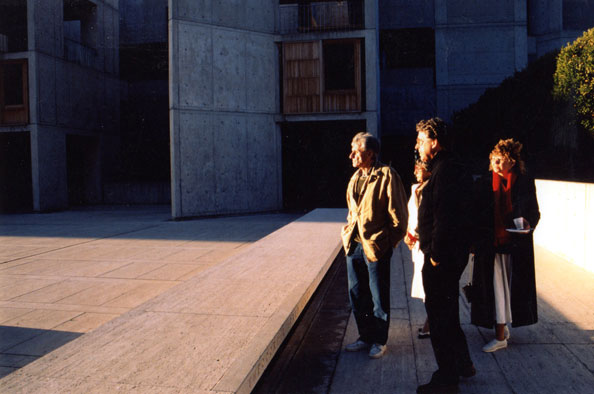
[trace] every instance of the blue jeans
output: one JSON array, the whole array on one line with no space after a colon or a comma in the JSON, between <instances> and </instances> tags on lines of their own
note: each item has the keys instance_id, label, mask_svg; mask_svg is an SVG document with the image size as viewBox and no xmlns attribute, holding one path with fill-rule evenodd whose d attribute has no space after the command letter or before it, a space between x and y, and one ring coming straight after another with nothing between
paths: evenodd
<instances>
[{"instance_id":1,"label":"blue jeans","mask_svg":"<svg viewBox=\"0 0 594 394\"><path fill-rule=\"evenodd\" d=\"M359 333L359 339L367 343L385 345L387 341L390 316L390 262L393 251L391 249L376 262L369 262L363 251L361 243L354 243L346 257L348 280L349 300L357 325Z\"/></svg>"}]
</instances>

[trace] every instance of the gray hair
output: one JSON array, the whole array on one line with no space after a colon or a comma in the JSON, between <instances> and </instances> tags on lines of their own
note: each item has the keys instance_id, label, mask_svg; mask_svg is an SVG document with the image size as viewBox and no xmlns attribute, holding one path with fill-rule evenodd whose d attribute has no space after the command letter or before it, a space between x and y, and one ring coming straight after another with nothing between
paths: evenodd
<instances>
[{"instance_id":1,"label":"gray hair","mask_svg":"<svg viewBox=\"0 0 594 394\"><path fill-rule=\"evenodd\" d=\"M380 143L378 139L370 133L366 132L358 132L353 138L352 143L356 143L361 145L365 151L369 150L374 153L374 158L376 161L379 157L380 151Z\"/></svg>"}]
</instances>

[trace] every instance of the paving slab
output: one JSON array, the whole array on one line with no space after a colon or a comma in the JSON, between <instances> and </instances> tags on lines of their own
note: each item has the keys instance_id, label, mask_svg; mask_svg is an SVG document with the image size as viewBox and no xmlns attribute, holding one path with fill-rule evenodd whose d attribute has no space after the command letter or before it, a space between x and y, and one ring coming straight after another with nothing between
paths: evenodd
<instances>
[{"instance_id":1,"label":"paving slab","mask_svg":"<svg viewBox=\"0 0 594 394\"><path fill-rule=\"evenodd\" d=\"M239 252L248 245L296 219L301 215L284 213L198 219L183 221L170 221L170 207L160 206L143 207L91 207L72 211L41 214L0 215L0 369L0 377L10 374L34 360L99 327L173 287L215 266L225 259Z\"/></svg>"},{"instance_id":2,"label":"paving slab","mask_svg":"<svg viewBox=\"0 0 594 394\"><path fill-rule=\"evenodd\" d=\"M461 293L460 297L460 311L462 328L466 335L472 359L478 371L476 377L460 380L459 393L594 393L594 274L564 260L541 247L536 246L536 273L539 310L539 322L532 326L513 328L507 349L492 353L483 353L481 347L493 338L493 330L478 328L470 324L469 305ZM327 390L335 394L415 392L417 385L426 383L437 366L435 362L430 340L417 338L416 333L426 317L422 301L409 297L412 278L412 262L405 246L401 244L395 251L391 262L392 266L392 314L387 353L381 360L370 360L365 352L356 353L340 352L333 379ZM356 326L352 314L349 319L342 347L358 338ZM397 301L405 297L408 305L404 310ZM462 276L461 285L468 283L468 269Z\"/></svg>"},{"instance_id":3,"label":"paving slab","mask_svg":"<svg viewBox=\"0 0 594 394\"><path fill-rule=\"evenodd\" d=\"M151 392L164 388L173 392L249 392L290 330L340 249L339 232L346 216L346 210L327 209L314 211L255 242L254 234L245 235L246 230L270 228L261 219L250 229L250 221L235 223L214 221L202 239L196 239L190 230L192 222L181 222L180 245L211 249L211 254L225 259L195 274L184 282L161 281L172 288L153 295L151 285L160 281L136 279L132 283L124 278L93 278L105 282L62 299L57 303L78 305L88 303L103 307L128 306L132 309L67 343L68 334L58 335L56 327L65 327L52 321L53 330L12 347L13 354L42 353L44 344L57 348L24 367L9 374L0 381L0 390L10 392L64 392L101 391L116 388L125 391ZM124 259L133 259L126 274L146 275L136 262L139 256L130 254ZM223 253L217 251L218 239L213 234L213 227L225 232L226 238L220 237ZM152 227L142 234L149 237L164 233ZM127 305L136 298L145 298L139 306ZM134 246L120 246L121 250L130 251ZM84 319L80 312L72 321ZM13 306L22 308L22 303Z\"/></svg>"}]
</instances>

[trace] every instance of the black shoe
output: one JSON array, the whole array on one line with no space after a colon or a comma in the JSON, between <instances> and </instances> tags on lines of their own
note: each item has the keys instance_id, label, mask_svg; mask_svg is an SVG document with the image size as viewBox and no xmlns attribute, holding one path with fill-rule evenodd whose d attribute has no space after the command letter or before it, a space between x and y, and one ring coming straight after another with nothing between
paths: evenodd
<instances>
[{"instance_id":1,"label":"black shoe","mask_svg":"<svg viewBox=\"0 0 594 394\"><path fill-rule=\"evenodd\" d=\"M469 378L475 376L477 371L476 370L473 364L471 362L471 364L464 367L459 368L458 372L459 376L466 378Z\"/></svg>"},{"instance_id":2,"label":"black shoe","mask_svg":"<svg viewBox=\"0 0 594 394\"><path fill-rule=\"evenodd\" d=\"M441 394L450 393L458 393L458 378L457 376L453 378L449 379L444 378L440 373L439 369L433 375L429 383L422 385L418 386L416 392L425 394L432 393L437 393Z\"/></svg>"},{"instance_id":3,"label":"black shoe","mask_svg":"<svg viewBox=\"0 0 594 394\"><path fill-rule=\"evenodd\" d=\"M419 394L429 394L433 393L438 394L453 394L458 393L458 384L456 383L437 382L432 380L428 383L423 385L418 386L416 392Z\"/></svg>"},{"instance_id":4,"label":"black shoe","mask_svg":"<svg viewBox=\"0 0 594 394\"><path fill-rule=\"evenodd\" d=\"M418 331L418 337L419 339L423 339L430 338L430 331L424 332L422 328L419 328Z\"/></svg>"}]
</instances>

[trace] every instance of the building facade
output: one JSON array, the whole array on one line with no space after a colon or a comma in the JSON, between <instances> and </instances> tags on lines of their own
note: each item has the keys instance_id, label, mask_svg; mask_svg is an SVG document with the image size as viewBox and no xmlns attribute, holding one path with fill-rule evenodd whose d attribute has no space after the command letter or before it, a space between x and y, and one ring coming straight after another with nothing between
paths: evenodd
<instances>
[{"instance_id":1,"label":"building facade","mask_svg":"<svg viewBox=\"0 0 594 394\"><path fill-rule=\"evenodd\" d=\"M119 138L118 17L118 0L74 0L52 1L28 0L2 0L0 5L0 147L2 154L0 169L0 184L2 199L2 210L25 210L46 211L63 209L71 205L102 203L102 176L116 159L110 155Z\"/></svg>"},{"instance_id":2,"label":"building facade","mask_svg":"<svg viewBox=\"0 0 594 394\"><path fill-rule=\"evenodd\" d=\"M414 139L414 124L420 119L438 115L446 119L477 100L487 88L494 87L539 56L574 40L594 24L593 0L509 0L480 2L473 0L357 0L335 1L291 0L0 0L0 182L3 209L54 210L78 204L107 203L171 203L173 218L343 205L345 184L352 170L347 159L351 137L361 129L393 141L408 153L408 141Z\"/></svg>"}]
</instances>

